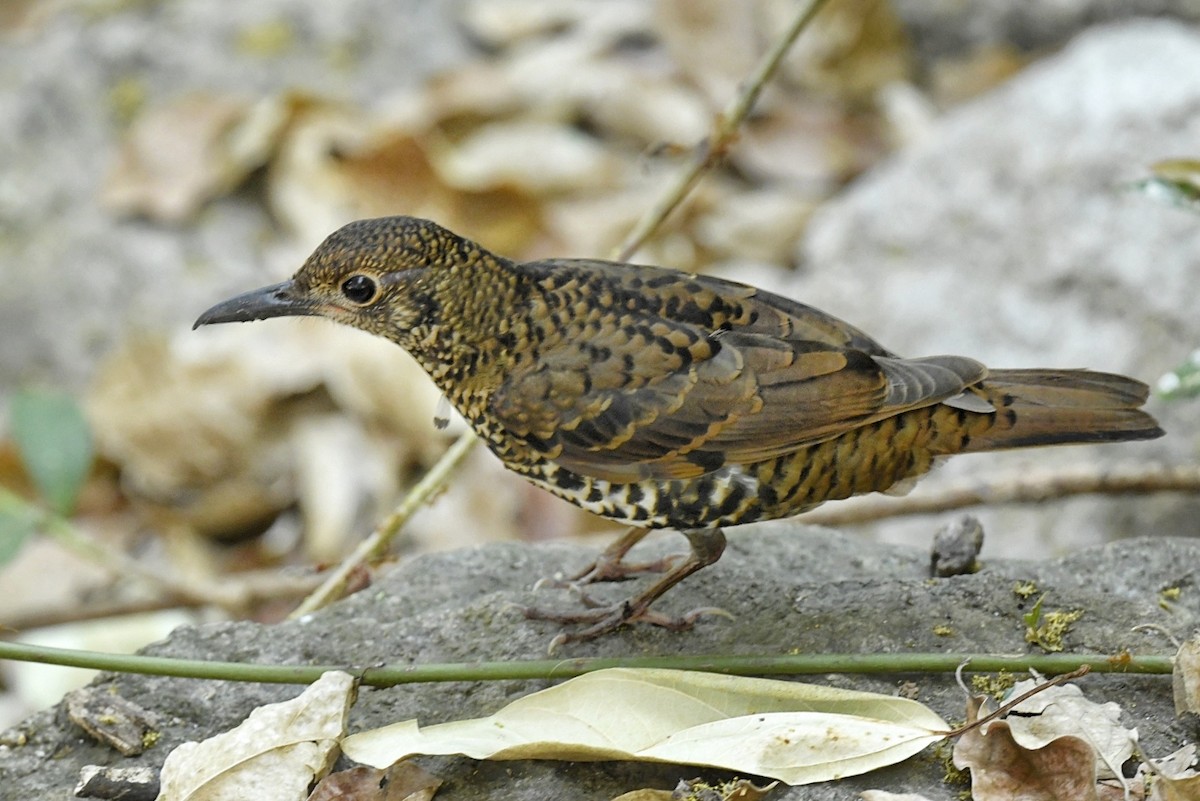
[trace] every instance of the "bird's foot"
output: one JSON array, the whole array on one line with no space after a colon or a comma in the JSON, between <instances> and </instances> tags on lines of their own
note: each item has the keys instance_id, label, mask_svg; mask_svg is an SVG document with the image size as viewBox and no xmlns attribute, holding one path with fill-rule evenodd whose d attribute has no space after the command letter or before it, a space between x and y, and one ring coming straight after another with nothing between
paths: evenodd
<instances>
[{"instance_id":1,"label":"bird's foot","mask_svg":"<svg viewBox=\"0 0 1200 801\"><path fill-rule=\"evenodd\" d=\"M577 612L553 612L536 608L526 608L522 611L527 619L545 620L584 627L578 630L560 633L550 644L551 653L561 644L590 640L634 622L648 623L674 631L690 629L700 617L710 614L730 615L722 609L700 608L679 617L673 617L649 610L652 604L675 585L692 574L717 561L725 547L725 537L719 528L687 530L683 532L691 544L693 552L676 564L673 559L660 577L638 594L615 604L606 604L592 598L575 583L567 586L587 609ZM645 533L632 529L619 543L608 549L597 561L597 565L609 558L616 564Z\"/></svg>"},{"instance_id":2,"label":"bird's foot","mask_svg":"<svg viewBox=\"0 0 1200 801\"><path fill-rule=\"evenodd\" d=\"M641 603L636 598L628 599L612 604L605 604L579 591L580 602L588 609L575 612L557 612L534 607L527 607L522 611L527 619L553 621L561 624L584 626L577 630L560 633L551 641L548 652L553 653L560 645L594 639L629 624L642 623L661 627L670 631L682 631L690 629L702 617L709 615L721 615L732 619L732 615L723 609L712 607L703 607L692 610L680 616L672 616L650 609L648 603Z\"/></svg>"},{"instance_id":3,"label":"bird's foot","mask_svg":"<svg viewBox=\"0 0 1200 801\"><path fill-rule=\"evenodd\" d=\"M656 574L669 573L681 560L686 558L687 554L674 554L651 561L635 563L629 563L618 557L614 557L606 552L598 557L595 561L573 574L565 576L560 574L540 579L534 586L535 590L547 587L558 588L576 588L594 583L627 581L643 574Z\"/></svg>"}]
</instances>

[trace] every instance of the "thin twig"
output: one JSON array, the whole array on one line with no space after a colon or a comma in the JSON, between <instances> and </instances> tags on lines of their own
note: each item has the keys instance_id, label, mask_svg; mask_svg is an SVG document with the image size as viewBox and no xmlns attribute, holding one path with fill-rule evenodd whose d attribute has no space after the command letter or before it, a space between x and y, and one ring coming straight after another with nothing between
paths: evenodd
<instances>
[{"instance_id":1,"label":"thin twig","mask_svg":"<svg viewBox=\"0 0 1200 801\"><path fill-rule=\"evenodd\" d=\"M952 737L958 737L993 720L1000 718L1030 698L1053 687L1058 686L1086 675L1093 670L1091 665L1086 663L1069 672L1061 674L1039 684L1015 698L1011 699L1001 706L986 715L957 728L947 734Z\"/></svg>"},{"instance_id":2,"label":"thin twig","mask_svg":"<svg viewBox=\"0 0 1200 801\"><path fill-rule=\"evenodd\" d=\"M766 83L778 68L780 63L799 35L809 24L827 0L810 0L770 51L761 60L743 86L742 90L727 106L718 118L711 134L693 148L692 158L671 184L658 202L642 217L615 252L616 261L626 261L639 248L697 184L703 175L723 158Z\"/></svg>"},{"instance_id":3,"label":"thin twig","mask_svg":"<svg viewBox=\"0 0 1200 801\"><path fill-rule=\"evenodd\" d=\"M832 509L813 511L798 519L806 524L830 526L853 525L895 517L931 514L981 505L1037 503L1060 498L1091 494L1117 495L1122 494L1149 494L1163 492L1200 493L1200 465L1165 465L1141 464L1102 468L1091 465L1081 465L1059 469L1035 471L948 486L929 496L914 496L890 499L875 498L844 504Z\"/></svg>"},{"instance_id":4,"label":"thin twig","mask_svg":"<svg viewBox=\"0 0 1200 801\"><path fill-rule=\"evenodd\" d=\"M164 594L188 603L224 605L224 596L217 587L211 591L175 574L169 574L145 565L122 552L114 549L82 530L69 520L43 507L28 502L0 486L0 502L7 506L18 504L32 509L38 529L68 551L121 577L132 577L145 582Z\"/></svg>"},{"instance_id":5,"label":"thin twig","mask_svg":"<svg viewBox=\"0 0 1200 801\"><path fill-rule=\"evenodd\" d=\"M785 54L827 0L811 0L776 44L762 59L737 95L718 118L711 135L695 146L693 156L685 167L612 254L617 261L627 259L682 201L707 170L716 165L732 143L737 131ZM430 498L442 490L457 466L478 440L470 430L464 432L405 498L395 512L366 540L332 572L323 584L292 613L292 618L311 613L340 597L352 573L362 565L377 559L383 554L408 518Z\"/></svg>"},{"instance_id":6,"label":"thin twig","mask_svg":"<svg viewBox=\"0 0 1200 801\"><path fill-rule=\"evenodd\" d=\"M353 573L363 565L378 561L386 552L392 540L411 516L443 488L458 465L472 449L478 440L469 429L461 435L412 489L390 515L382 521L371 535L360 543L357 548L332 571L318 589L307 597L298 607L289 614L288 619L295 619L313 612L341 597Z\"/></svg>"},{"instance_id":7,"label":"thin twig","mask_svg":"<svg viewBox=\"0 0 1200 801\"><path fill-rule=\"evenodd\" d=\"M14 612L3 619L4 628L23 632L68 623L127 616L180 608L202 608L217 605L212 599L193 595L182 596L174 592L165 590L160 594L145 598L115 601L88 599L86 603L79 601L51 608ZM237 608L246 609L267 601L290 601L306 596L318 586L321 577L315 574L292 575L279 570L242 573L223 580L228 589L228 596L238 599Z\"/></svg>"}]
</instances>

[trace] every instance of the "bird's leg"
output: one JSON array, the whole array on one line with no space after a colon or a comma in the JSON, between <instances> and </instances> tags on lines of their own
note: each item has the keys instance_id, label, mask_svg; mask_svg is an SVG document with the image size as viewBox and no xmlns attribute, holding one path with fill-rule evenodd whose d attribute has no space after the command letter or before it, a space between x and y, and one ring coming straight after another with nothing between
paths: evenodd
<instances>
[{"instance_id":1,"label":"bird's leg","mask_svg":"<svg viewBox=\"0 0 1200 801\"><path fill-rule=\"evenodd\" d=\"M558 587L583 585L602 582L613 582L629 580L639 573L664 573L671 569L684 555L674 554L651 561L631 564L624 561L629 551L650 533L649 529L634 526L629 528L622 536L611 544L591 563L576 573L554 582L539 582L539 586L548 583Z\"/></svg>"},{"instance_id":2,"label":"bird's leg","mask_svg":"<svg viewBox=\"0 0 1200 801\"><path fill-rule=\"evenodd\" d=\"M681 581L718 560L724 551L727 539L719 528L683 530L691 545L691 551L683 561L670 569L642 592L618 603L574 613L560 613L534 608L525 608L524 613L528 619L548 620L562 623L592 624L579 631L562 633L552 641L551 650L562 643L592 639L629 623L642 622L660 626L675 631L688 629L704 614L722 613L720 609L704 608L693 610L680 617L673 617L650 610L651 604Z\"/></svg>"}]
</instances>

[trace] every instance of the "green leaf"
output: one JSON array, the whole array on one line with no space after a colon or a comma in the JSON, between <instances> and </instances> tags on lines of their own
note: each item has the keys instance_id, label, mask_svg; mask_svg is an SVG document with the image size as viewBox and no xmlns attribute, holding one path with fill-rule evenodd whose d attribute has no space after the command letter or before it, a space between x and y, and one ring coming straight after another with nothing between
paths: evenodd
<instances>
[{"instance_id":1,"label":"green leaf","mask_svg":"<svg viewBox=\"0 0 1200 801\"><path fill-rule=\"evenodd\" d=\"M0 566L7 564L19 551L36 530L40 512L14 497L11 502L0 503Z\"/></svg>"},{"instance_id":2,"label":"green leaf","mask_svg":"<svg viewBox=\"0 0 1200 801\"><path fill-rule=\"evenodd\" d=\"M1200 212L1200 161L1187 159L1176 159L1159 162L1151 166L1153 177L1133 183L1133 187L1151 198L1173 206Z\"/></svg>"},{"instance_id":3,"label":"green leaf","mask_svg":"<svg viewBox=\"0 0 1200 801\"><path fill-rule=\"evenodd\" d=\"M12 434L25 467L43 499L55 513L66 517L73 511L93 457L90 430L77 403L69 395L54 392L25 390L18 393L12 399L11 412Z\"/></svg>"},{"instance_id":4,"label":"green leaf","mask_svg":"<svg viewBox=\"0 0 1200 801\"><path fill-rule=\"evenodd\" d=\"M1200 349L1192 353L1188 361L1161 377L1156 384L1156 392L1160 397L1170 400L1200 396Z\"/></svg>"}]
</instances>

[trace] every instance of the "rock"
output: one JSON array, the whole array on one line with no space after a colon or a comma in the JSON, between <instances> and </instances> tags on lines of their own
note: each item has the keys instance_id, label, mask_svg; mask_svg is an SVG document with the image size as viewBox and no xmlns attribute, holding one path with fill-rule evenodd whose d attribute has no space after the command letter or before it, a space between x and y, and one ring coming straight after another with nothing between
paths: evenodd
<instances>
[{"instance_id":1,"label":"rock","mask_svg":"<svg viewBox=\"0 0 1200 801\"><path fill-rule=\"evenodd\" d=\"M951 2L929 2L925 0L892 0L896 12L909 29L918 57L925 60L942 56L962 55L966 51L992 45L1011 46L1025 51L1042 50L1059 46L1086 28L1101 23L1118 21L1133 17L1168 15L1194 19L1200 17L1194 4L1181 0L1061 0L1053 3L1030 3L1019 0L955 0Z\"/></svg>"},{"instance_id":2,"label":"rock","mask_svg":"<svg viewBox=\"0 0 1200 801\"><path fill-rule=\"evenodd\" d=\"M985 560L981 573L928 580L928 550L895 546L864 547L857 538L786 522L735 529L724 559L666 597L671 611L713 605L729 610L736 619L706 618L691 632L671 633L643 625L561 651L558 656L826 653L1030 653L1023 618L1036 599L1013 592L1018 583L1034 582L1047 610L1083 610L1065 638L1067 651L1149 654L1175 651L1161 630L1133 628L1144 623L1182 634L1200 624L1200 601L1190 577L1200 558L1200 541L1178 539L1139 539L1091 549L1051 562ZM270 626L236 622L181 629L146 651L159 656L264 663L357 665L542 659L556 626L522 619L515 605L569 603L569 592L528 590L537 577L579 567L595 550L559 544L534 547L499 544L417 558L387 574L372 587L302 621ZM0 747L0 801L68 797L83 764L160 767L167 753L182 741L201 739L238 724L255 706L296 696L296 687L105 674L93 685L164 717L158 742L139 757L125 758L91 740L56 709L37 714L18 727L26 744ZM609 798L643 786L671 789L679 779L723 774L694 767L627 763L484 762L448 757L421 759L422 765L445 781L438 801L486 799ZM425 724L488 714L520 695L547 686L545 681L497 681L362 689L350 719L353 732L415 717ZM1121 704L1124 725L1137 727L1145 754L1163 757L1194 733L1175 719L1170 676L1096 675L1078 681L1088 699ZM944 764L928 751L898 766L832 784L777 790L777 799L845 799L866 788L922 793L934 801L956 799L963 786L943 784ZM902 684L948 720L962 719L965 701L951 674L825 675L802 680L891 694ZM654 554L676 551L684 544L680 537L667 534L641 547ZM1181 586L1180 598L1160 606L1159 591ZM599 588L600 595L627 594L629 584Z\"/></svg>"},{"instance_id":3,"label":"rock","mask_svg":"<svg viewBox=\"0 0 1200 801\"><path fill-rule=\"evenodd\" d=\"M1128 188L1155 160L1200 154L1199 83L1168 77L1200 74L1200 32L1169 21L1138 21L1089 30L1057 55L1032 66L1001 87L945 115L922 142L896 154L814 215L799 257L804 269L781 291L868 329L886 346L910 357L950 352L975 357L994 367L1079 367L1127 373L1152 384L1200 345L1200 321L1195 300L1200 281L1200 217L1156 202ZM1153 500L1075 500L1020 516L989 511L980 515L996 554L1052 553L1111 538L1152 531L1193 536L1200 500L1165 495ZM917 490L932 491L939 480L986 478L1048 465L1147 460L1193 461L1200 404L1150 401L1168 434L1155 442L1106 447L1062 448L955 458ZM887 537L923 536L914 529L889 523Z\"/></svg>"}]
</instances>

